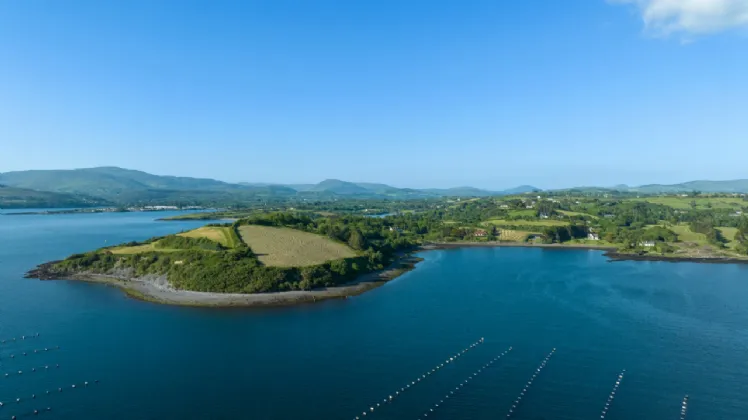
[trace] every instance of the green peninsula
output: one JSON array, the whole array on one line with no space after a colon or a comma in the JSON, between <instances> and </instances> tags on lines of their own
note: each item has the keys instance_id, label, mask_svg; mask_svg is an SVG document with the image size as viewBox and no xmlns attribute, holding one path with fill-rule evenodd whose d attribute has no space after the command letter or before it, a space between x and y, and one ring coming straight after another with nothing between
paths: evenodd
<instances>
[{"instance_id":1,"label":"green peninsula","mask_svg":"<svg viewBox=\"0 0 748 420\"><path fill-rule=\"evenodd\" d=\"M365 274L383 270L417 245L415 241L392 230L383 219L352 216L312 218L292 213L271 213L236 221L230 224L213 224L187 232L104 248L82 254L75 254L63 260L41 265L27 276L45 279L75 279L107 282L125 287L138 285L173 292L183 291L228 294L250 294L274 292L298 292L335 287L352 282Z\"/></svg>"}]
</instances>

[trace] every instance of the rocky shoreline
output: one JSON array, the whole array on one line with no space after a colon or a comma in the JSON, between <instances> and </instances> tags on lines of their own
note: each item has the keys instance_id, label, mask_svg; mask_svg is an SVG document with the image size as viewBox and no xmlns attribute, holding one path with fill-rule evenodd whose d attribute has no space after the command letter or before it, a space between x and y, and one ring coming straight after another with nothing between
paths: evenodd
<instances>
[{"instance_id":1,"label":"rocky shoreline","mask_svg":"<svg viewBox=\"0 0 748 420\"><path fill-rule=\"evenodd\" d=\"M50 270L57 261L46 262L26 273L24 277L48 281L57 280L83 281L108 285L122 289L130 297L137 299L156 303L183 306L216 307L257 307L286 306L315 303L331 299L346 299L376 288L414 268L422 259L406 254L385 269L363 275L354 281L343 285L312 290L245 294L239 293L225 293L199 292L175 289L169 285L165 276L134 277L123 275L108 275L85 272L81 273L58 273Z\"/></svg>"},{"instance_id":2,"label":"rocky shoreline","mask_svg":"<svg viewBox=\"0 0 748 420\"><path fill-rule=\"evenodd\" d=\"M621 253L614 251L607 251L604 255L612 261L654 261L678 263L679 262L704 263L711 264L748 264L748 259L744 259L727 257L682 257L672 256L631 254L627 253Z\"/></svg>"}]
</instances>

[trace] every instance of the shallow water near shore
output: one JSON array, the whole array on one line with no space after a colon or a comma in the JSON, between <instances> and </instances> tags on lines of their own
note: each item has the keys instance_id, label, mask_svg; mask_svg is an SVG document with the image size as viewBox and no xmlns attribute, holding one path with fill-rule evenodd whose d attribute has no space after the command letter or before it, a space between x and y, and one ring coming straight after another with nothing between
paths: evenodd
<instances>
[{"instance_id":1,"label":"shallow water near shore","mask_svg":"<svg viewBox=\"0 0 748 420\"><path fill-rule=\"evenodd\" d=\"M744 359L748 335L748 265L624 261L608 262L602 251L516 248L468 248L424 252L416 269L379 288L353 298L291 308L257 309L208 309L165 306L130 299L114 287L70 281L42 281L22 279L24 272L40 263L109 244L173 233L203 225L205 221L156 222L167 213L108 213L98 214L0 217L0 340L38 333L39 337L0 345L0 419L52 408L38 418L73 419L351 419L369 410L366 418L413 419L434 408L427 418L502 419L550 349L557 349L513 414L516 419L598 419L620 371L627 369L606 419L679 418L682 398L689 393L688 418L748 419L748 368ZM482 337L486 341L422 380L398 397L395 392ZM455 391L455 387L511 345L512 351ZM59 345L61 349L34 354L32 350ZM60 364L59 368L31 372L32 368ZM392 403L383 403L389 395L396 395ZM79 386L98 379L99 385Z\"/></svg>"}]
</instances>

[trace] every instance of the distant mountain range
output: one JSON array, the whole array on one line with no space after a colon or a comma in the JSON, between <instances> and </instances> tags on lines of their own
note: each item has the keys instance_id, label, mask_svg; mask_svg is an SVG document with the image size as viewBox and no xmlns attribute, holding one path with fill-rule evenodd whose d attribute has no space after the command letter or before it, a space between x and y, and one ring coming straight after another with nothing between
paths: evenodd
<instances>
[{"instance_id":1,"label":"distant mountain range","mask_svg":"<svg viewBox=\"0 0 748 420\"><path fill-rule=\"evenodd\" d=\"M29 201L35 193L43 192L65 194L66 200L62 195L53 200L51 195L47 197L54 202L75 202L71 197L86 197L85 203L143 204L168 203L189 205L198 204L207 205L239 203L267 199L281 199L293 197L314 198L346 197L351 198L383 198L402 199L453 196L458 197L503 195L540 190L528 185L505 191L491 191L468 187L444 189L419 189L399 188L377 183L356 183L332 179L325 180L317 184L300 184L286 185L262 183L229 183L212 179L153 175L145 172L114 167L98 167L72 170L34 170L0 173L0 184L24 190ZM14 205L23 202L23 195L19 190ZM8 206L9 201L0 201L0 207ZM39 204L43 202L35 199L34 203Z\"/></svg>"},{"instance_id":2,"label":"distant mountain range","mask_svg":"<svg viewBox=\"0 0 748 420\"><path fill-rule=\"evenodd\" d=\"M44 202L67 206L114 204L146 204L223 205L261 200L296 198L330 198L335 197L408 199L438 197L482 197L520 194L543 190L529 185L523 185L507 190L495 191L469 187L415 189L411 188L399 188L379 183L352 182L330 179L314 184L229 183L212 179L154 175L145 172L114 167L99 167L73 170L34 170L0 173L0 182L3 186L0 195L0 207L21 206L26 203L42 206ZM647 185L636 187L620 185L611 188L593 187L577 188L586 191L625 191L637 193L672 193L697 191L706 192L748 192L748 180L728 181L696 181L670 185Z\"/></svg>"},{"instance_id":3,"label":"distant mountain range","mask_svg":"<svg viewBox=\"0 0 748 420\"><path fill-rule=\"evenodd\" d=\"M542 190L531 186L521 186L509 190L493 191L469 187L460 187L441 189L424 189L399 188L380 183L350 182L334 179L328 179L316 184L291 184L278 186L291 188L300 193L321 193L345 196L406 198L449 197L478 197L517 194ZM242 183L242 185L253 186L269 186L273 184L262 184Z\"/></svg>"}]
</instances>

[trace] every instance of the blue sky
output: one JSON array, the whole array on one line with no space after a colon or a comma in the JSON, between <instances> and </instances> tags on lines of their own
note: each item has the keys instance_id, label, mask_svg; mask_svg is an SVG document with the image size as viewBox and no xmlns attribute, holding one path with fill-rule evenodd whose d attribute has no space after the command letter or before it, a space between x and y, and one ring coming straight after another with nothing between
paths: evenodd
<instances>
[{"instance_id":1,"label":"blue sky","mask_svg":"<svg viewBox=\"0 0 748 420\"><path fill-rule=\"evenodd\" d=\"M317 182L326 178L379 182L411 187L444 187L466 185L498 189L527 183L546 188L586 185L667 183L691 180L748 178L748 3L743 0L529 0L513 1L329 0L210 1L10 1L0 2L0 171L105 166L119 166L161 174L208 177L231 181L276 182Z\"/></svg>"}]
</instances>

